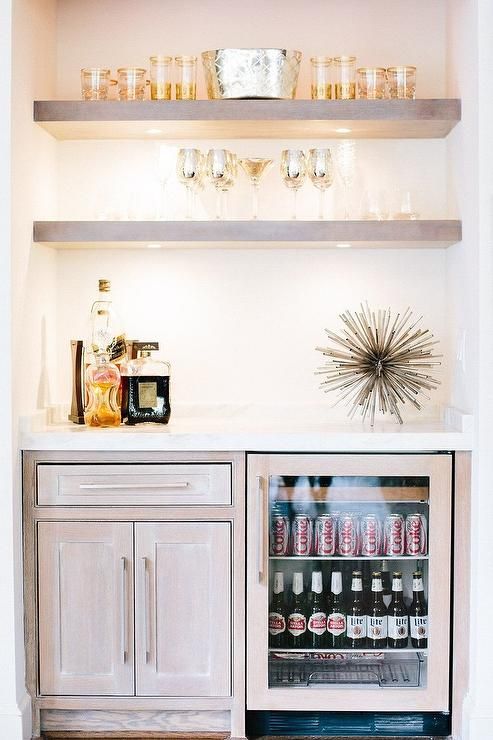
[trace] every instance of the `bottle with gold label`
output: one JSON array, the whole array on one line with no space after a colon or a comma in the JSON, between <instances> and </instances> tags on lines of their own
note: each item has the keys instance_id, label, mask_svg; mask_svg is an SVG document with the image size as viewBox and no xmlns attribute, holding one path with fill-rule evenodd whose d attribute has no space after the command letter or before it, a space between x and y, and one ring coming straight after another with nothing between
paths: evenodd
<instances>
[{"instance_id":1,"label":"bottle with gold label","mask_svg":"<svg viewBox=\"0 0 493 740\"><path fill-rule=\"evenodd\" d=\"M108 353L99 352L95 354L94 361L86 368L86 385L88 400L84 415L85 424L94 427L108 427L119 426L121 422L121 413L118 404L118 393L120 385L120 373L117 366L111 362Z\"/></svg>"},{"instance_id":2,"label":"bottle with gold label","mask_svg":"<svg viewBox=\"0 0 493 740\"><path fill-rule=\"evenodd\" d=\"M132 425L149 422L167 424L170 417L170 367L169 363L151 358L151 352L159 349L159 345L156 341L146 343L133 343L138 354L137 359L123 363L121 367L122 381L122 417L125 424Z\"/></svg>"}]
</instances>

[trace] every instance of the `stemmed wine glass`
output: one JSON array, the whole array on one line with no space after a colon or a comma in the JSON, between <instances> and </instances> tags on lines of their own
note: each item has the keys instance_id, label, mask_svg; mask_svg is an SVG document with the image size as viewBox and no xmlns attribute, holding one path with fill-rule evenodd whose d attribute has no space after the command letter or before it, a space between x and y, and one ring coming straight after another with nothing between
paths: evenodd
<instances>
[{"instance_id":1,"label":"stemmed wine glass","mask_svg":"<svg viewBox=\"0 0 493 740\"><path fill-rule=\"evenodd\" d=\"M307 163L308 175L312 183L319 191L319 219L323 220L325 216L325 196L328 189L333 184L333 163L330 149L326 148L309 150Z\"/></svg>"},{"instance_id":2,"label":"stemmed wine glass","mask_svg":"<svg viewBox=\"0 0 493 740\"><path fill-rule=\"evenodd\" d=\"M293 192L292 207L292 215L291 217L294 221L297 217L297 195L299 188L301 188L304 182L306 174L306 164L304 154L302 150L292 149L282 150L281 161L281 175L286 186Z\"/></svg>"},{"instance_id":3,"label":"stemmed wine glass","mask_svg":"<svg viewBox=\"0 0 493 740\"><path fill-rule=\"evenodd\" d=\"M166 220L168 216L168 211L166 193L168 182L171 176L174 162L176 159L176 149L165 144L160 144L159 147L156 165L156 172L159 185L159 193L156 212L156 220Z\"/></svg>"},{"instance_id":4,"label":"stemmed wine glass","mask_svg":"<svg viewBox=\"0 0 493 740\"><path fill-rule=\"evenodd\" d=\"M207 176L216 189L217 193L216 204L216 219L221 220L227 218L227 194L229 190L234 184L237 174L237 158L235 154L225 149L212 149L208 151L206 168L207 170Z\"/></svg>"},{"instance_id":5,"label":"stemmed wine glass","mask_svg":"<svg viewBox=\"0 0 493 740\"><path fill-rule=\"evenodd\" d=\"M349 196L349 192L354 182L356 166L356 149L354 141L347 140L339 143L336 156L337 169L344 187L344 220L350 220Z\"/></svg>"},{"instance_id":6,"label":"stemmed wine glass","mask_svg":"<svg viewBox=\"0 0 493 740\"><path fill-rule=\"evenodd\" d=\"M242 168L249 178L252 185L252 220L258 220L258 195L261 178L268 170L273 163L273 159L255 158L243 158L238 161Z\"/></svg>"},{"instance_id":7,"label":"stemmed wine glass","mask_svg":"<svg viewBox=\"0 0 493 740\"><path fill-rule=\"evenodd\" d=\"M185 148L178 151L176 167L177 177L180 182L186 187L187 195L186 212L185 219L193 219L194 215L194 197L196 189L199 187L204 175L204 156L200 150L192 148Z\"/></svg>"}]
</instances>

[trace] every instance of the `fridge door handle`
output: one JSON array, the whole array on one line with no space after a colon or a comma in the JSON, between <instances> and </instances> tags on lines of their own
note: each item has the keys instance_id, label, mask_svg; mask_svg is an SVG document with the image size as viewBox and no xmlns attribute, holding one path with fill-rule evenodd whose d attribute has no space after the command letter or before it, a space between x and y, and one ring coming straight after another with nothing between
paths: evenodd
<instances>
[{"instance_id":1,"label":"fridge door handle","mask_svg":"<svg viewBox=\"0 0 493 740\"><path fill-rule=\"evenodd\" d=\"M257 477L257 573L258 583L262 582L264 571L264 552L265 548L264 535L264 523L263 519L264 511L264 492L263 477L259 474Z\"/></svg>"},{"instance_id":2,"label":"fridge door handle","mask_svg":"<svg viewBox=\"0 0 493 740\"><path fill-rule=\"evenodd\" d=\"M144 649L145 663L148 663L150 659L150 644L151 640L150 631L150 615L149 596L150 592L149 583L149 577L146 557L141 557L143 576L144 602Z\"/></svg>"},{"instance_id":3,"label":"fridge door handle","mask_svg":"<svg viewBox=\"0 0 493 740\"><path fill-rule=\"evenodd\" d=\"M126 581L126 559L123 555L120 559L121 590L121 625L120 623L121 631L121 659L123 664L126 663L128 651L127 648L127 635L128 631L127 626L127 604Z\"/></svg>"}]
</instances>

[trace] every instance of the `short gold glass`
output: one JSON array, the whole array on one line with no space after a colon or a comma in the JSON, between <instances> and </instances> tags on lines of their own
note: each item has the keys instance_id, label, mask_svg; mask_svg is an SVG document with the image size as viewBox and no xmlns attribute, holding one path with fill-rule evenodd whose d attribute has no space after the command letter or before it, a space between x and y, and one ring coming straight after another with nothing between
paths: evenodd
<instances>
[{"instance_id":1,"label":"short gold glass","mask_svg":"<svg viewBox=\"0 0 493 740\"><path fill-rule=\"evenodd\" d=\"M356 57L352 56L340 56L334 58L335 84L334 83L335 99L346 100L355 99L356 95L355 73Z\"/></svg>"},{"instance_id":2,"label":"short gold glass","mask_svg":"<svg viewBox=\"0 0 493 740\"><path fill-rule=\"evenodd\" d=\"M137 100L141 101L145 100L146 94L146 71L144 68L132 67L120 68L117 70L118 74L118 96L121 101L128 101Z\"/></svg>"},{"instance_id":3,"label":"short gold glass","mask_svg":"<svg viewBox=\"0 0 493 740\"><path fill-rule=\"evenodd\" d=\"M375 100L384 99L386 95L386 68L374 67L357 68L357 84L358 98L362 99Z\"/></svg>"},{"instance_id":4,"label":"short gold glass","mask_svg":"<svg viewBox=\"0 0 493 740\"><path fill-rule=\"evenodd\" d=\"M416 95L416 67L412 66L397 66L387 68L387 78L389 94L390 98L397 99L415 99Z\"/></svg>"},{"instance_id":5,"label":"short gold glass","mask_svg":"<svg viewBox=\"0 0 493 740\"><path fill-rule=\"evenodd\" d=\"M317 56L311 58L311 99L328 100L332 98L332 80L331 76L332 66L332 58L325 56Z\"/></svg>"},{"instance_id":6,"label":"short gold glass","mask_svg":"<svg viewBox=\"0 0 493 740\"><path fill-rule=\"evenodd\" d=\"M106 68L83 68L81 71L81 87L83 100L105 100L108 98L110 83L110 70Z\"/></svg>"},{"instance_id":7,"label":"short gold glass","mask_svg":"<svg viewBox=\"0 0 493 740\"><path fill-rule=\"evenodd\" d=\"M156 55L150 57L150 68L151 100L171 100L171 94L172 84L171 77L172 57L164 55Z\"/></svg>"},{"instance_id":8,"label":"short gold glass","mask_svg":"<svg viewBox=\"0 0 493 740\"><path fill-rule=\"evenodd\" d=\"M197 56L180 56L175 57L176 81L176 100L196 100L196 80L197 60Z\"/></svg>"}]
</instances>

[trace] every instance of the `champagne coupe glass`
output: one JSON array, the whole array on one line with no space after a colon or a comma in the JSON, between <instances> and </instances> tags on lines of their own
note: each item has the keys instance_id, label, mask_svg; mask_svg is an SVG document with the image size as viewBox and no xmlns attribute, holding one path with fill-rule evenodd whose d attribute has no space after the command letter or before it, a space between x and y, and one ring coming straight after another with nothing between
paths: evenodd
<instances>
[{"instance_id":1,"label":"champagne coupe glass","mask_svg":"<svg viewBox=\"0 0 493 740\"><path fill-rule=\"evenodd\" d=\"M273 159L255 158L241 158L239 163L251 182L252 186L252 219L257 221L258 215L258 196L260 181L264 173L267 172L273 163Z\"/></svg>"},{"instance_id":2,"label":"champagne coupe glass","mask_svg":"<svg viewBox=\"0 0 493 740\"><path fill-rule=\"evenodd\" d=\"M176 167L177 177L180 182L186 187L187 195L186 213L185 218L191 220L194 216L194 197L195 191L202 181L204 173L204 156L200 150L192 148L183 148L178 151Z\"/></svg>"},{"instance_id":3,"label":"champagne coupe glass","mask_svg":"<svg viewBox=\"0 0 493 740\"><path fill-rule=\"evenodd\" d=\"M319 149L310 149L308 155L307 163L308 175L312 183L319 191L319 219L323 220L325 216L325 196L328 189L333 184L333 163L330 149L325 148Z\"/></svg>"},{"instance_id":4,"label":"champagne coupe glass","mask_svg":"<svg viewBox=\"0 0 493 740\"><path fill-rule=\"evenodd\" d=\"M338 172L344 188L344 220L350 220L349 192L354 182L356 166L356 149L355 142L350 140L344 140L338 146L336 157L336 163Z\"/></svg>"},{"instance_id":5,"label":"champagne coupe glass","mask_svg":"<svg viewBox=\"0 0 493 740\"><path fill-rule=\"evenodd\" d=\"M294 221L297 217L297 195L299 188L303 185L306 174L306 164L303 150L293 149L282 150L281 161L281 175L285 184L293 192L292 207L292 213L291 217Z\"/></svg>"},{"instance_id":6,"label":"champagne coupe glass","mask_svg":"<svg viewBox=\"0 0 493 740\"><path fill-rule=\"evenodd\" d=\"M206 166L208 179L213 184L216 189L217 194L216 201L216 219L222 220L227 218L227 194L229 190L234 184L237 174L237 158L235 154L225 149L212 149L208 153Z\"/></svg>"}]
</instances>

